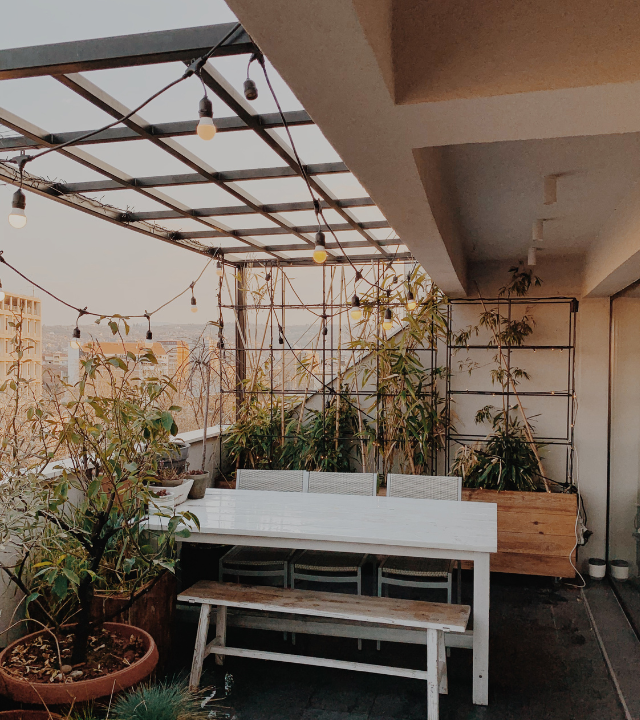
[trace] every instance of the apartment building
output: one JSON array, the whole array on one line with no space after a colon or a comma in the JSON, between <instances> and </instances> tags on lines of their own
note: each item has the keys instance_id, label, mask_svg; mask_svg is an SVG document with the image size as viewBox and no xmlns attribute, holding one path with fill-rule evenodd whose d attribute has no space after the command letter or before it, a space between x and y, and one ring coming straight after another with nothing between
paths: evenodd
<instances>
[{"instance_id":1,"label":"apartment building","mask_svg":"<svg viewBox=\"0 0 640 720\"><path fill-rule=\"evenodd\" d=\"M13 363L17 360L15 338L20 335L24 354L21 360L20 376L29 381L37 397L41 397L42 385L42 334L41 303L38 298L7 293L0 291L0 382L4 382L9 376Z\"/></svg>"}]
</instances>

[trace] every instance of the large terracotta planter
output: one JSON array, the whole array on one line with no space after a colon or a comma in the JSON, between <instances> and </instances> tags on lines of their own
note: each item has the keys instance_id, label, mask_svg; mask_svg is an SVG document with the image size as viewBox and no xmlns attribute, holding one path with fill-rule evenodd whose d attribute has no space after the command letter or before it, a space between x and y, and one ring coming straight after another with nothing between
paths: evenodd
<instances>
[{"instance_id":1,"label":"large terracotta planter","mask_svg":"<svg viewBox=\"0 0 640 720\"><path fill-rule=\"evenodd\" d=\"M12 710L8 711L0 712L0 720L63 720L60 715L40 710Z\"/></svg>"},{"instance_id":2,"label":"large terracotta planter","mask_svg":"<svg viewBox=\"0 0 640 720\"><path fill-rule=\"evenodd\" d=\"M467 501L497 503L498 552L490 556L491 571L497 572L572 578L576 575L571 562L576 563L575 540L575 528L577 509L577 496L573 494L515 491L503 491L463 488L462 499Z\"/></svg>"},{"instance_id":3,"label":"large terracotta planter","mask_svg":"<svg viewBox=\"0 0 640 720\"><path fill-rule=\"evenodd\" d=\"M137 627L118 623L105 623L104 627L117 635L126 637L133 635L142 638L146 651L142 658L128 667L100 678L81 680L69 684L47 683L32 683L9 674L3 670L4 660L16 645L24 643L27 639L36 637L47 631L41 630L11 644L0 653L0 691L15 701L35 705L55 706L83 702L109 696L137 684L149 676L158 663L158 652L155 642L149 634Z\"/></svg>"}]
</instances>

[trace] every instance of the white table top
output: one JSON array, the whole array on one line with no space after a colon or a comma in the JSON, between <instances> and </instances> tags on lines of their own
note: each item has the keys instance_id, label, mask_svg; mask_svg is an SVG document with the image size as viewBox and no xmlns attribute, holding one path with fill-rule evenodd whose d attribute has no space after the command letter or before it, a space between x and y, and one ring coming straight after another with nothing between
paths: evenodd
<instances>
[{"instance_id":1,"label":"white table top","mask_svg":"<svg viewBox=\"0 0 640 720\"><path fill-rule=\"evenodd\" d=\"M418 549L453 550L461 552L492 553L497 551L497 504L396 498L243 490L208 489L204 499L187 501L178 507L179 512L190 511L199 518L200 530L192 533L193 541L204 535L252 537L256 539L265 538L351 543L371 545L371 551L384 546L394 546ZM159 529L159 519L151 516L149 529Z\"/></svg>"}]
</instances>

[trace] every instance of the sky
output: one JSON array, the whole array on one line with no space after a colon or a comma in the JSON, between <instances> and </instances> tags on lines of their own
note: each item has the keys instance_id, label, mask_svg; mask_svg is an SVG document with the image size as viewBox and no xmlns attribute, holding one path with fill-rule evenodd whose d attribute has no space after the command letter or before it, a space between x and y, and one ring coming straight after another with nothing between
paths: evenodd
<instances>
[{"instance_id":1,"label":"sky","mask_svg":"<svg viewBox=\"0 0 640 720\"><path fill-rule=\"evenodd\" d=\"M0 184L0 247L6 260L25 275L72 304L104 314L139 314L157 307L189 285L199 275L207 260L203 256L110 224L35 195L27 193L27 227L14 230L1 215L9 212L14 187ZM112 0L105 4L83 0L58 0L54 7L49 0L23 0L19 3L6 3L0 28L0 49L230 22L236 18L222 0ZM0 105L48 132L94 129L113 120L50 77L0 81ZM249 132L220 134L207 144L195 137L181 138L180 143L217 170L237 169L283 165L281 160ZM184 71L182 63L86 73L90 80L131 108ZM83 147L86 151L135 177L191 171L184 165L145 141ZM147 122L163 122L195 118L203 87L192 77L145 107L140 114ZM178 323L215 319L217 278L211 266L197 286L198 319L190 315L189 294L155 316L155 321ZM70 183L104 178L54 152L28 168L33 174ZM245 183L245 187L263 203L309 199L301 180L290 179ZM333 162L340 159L316 126L292 129L304 163ZM168 188L167 195L196 207L235 204L226 193L212 186ZM95 196L118 207L142 211L155 208L154 203L132 191L117 191ZM216 59L214 66L240 91L246 74L246 56ZM77 314L36 291L42 302L44 324L75 324ZM325 176L327 185L344 197L367 195L352 175ZM6 291L32 295L33 287L0 265L0 279ZM284 110L301 109L299 102L273 69L272 78ZM252 71L261 92L254 106L258 112L274 112L275 106L256 70ZM176 230L203 229L192 220L162 221L163 226ZM358 220L373 220L383 218L376 208L359 209ZM231 115L224 105L214 97L214 117ZM248 227L247 218L228 218L229 226ZM312 218L298 217L295 221L312 222ZM299 271L301 279L309 272ZM269 225L262 218L258 225Z\"/></svg>"}]
</instances>

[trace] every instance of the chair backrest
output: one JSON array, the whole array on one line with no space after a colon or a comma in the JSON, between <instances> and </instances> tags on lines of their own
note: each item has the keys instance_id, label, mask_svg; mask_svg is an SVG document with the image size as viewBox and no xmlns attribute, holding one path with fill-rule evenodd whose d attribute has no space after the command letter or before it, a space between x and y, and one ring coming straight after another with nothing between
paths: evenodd
<instances>
[{"instance_id":1,"label":"chair backrest","mask_svg":"<svg viewBox=\"0 0 640 720\"><path fill-rule=\"evenodd\" d=\"M352 473L330 472L309 472L308 493L316 493L371 496L377 494L377 473Z\"/></svg>"},{"instance_id":2,"label":"chair backrest","mask_svg":"<svg viewBox=\"0 0 640 720\"><path fill-rule=\"evenodd\" d=\"M298 470L271 470L239 469L236 473L236 489L290 492L303 492L304 480L304 471Z\"/></svg>"},{"instance_id":3,"label":"chair backrest","mask_svg":"<svg viewBox=\"0 0 640 720\"><path fill-rule=\"evenodd\" d=\"M462 478L450 476L432 476L397 474L387 474L387 496L422 499L446 500L461 501Z\"/></svg>"}]
</instances>

